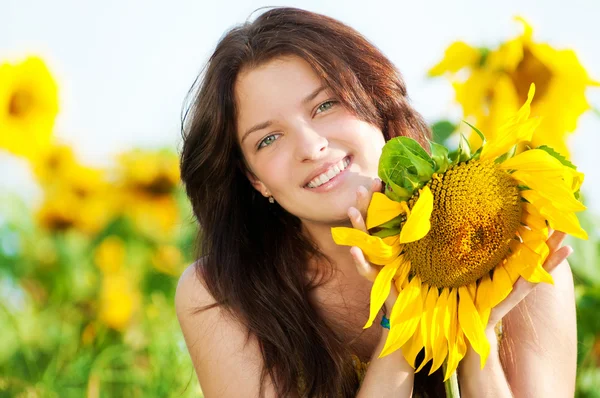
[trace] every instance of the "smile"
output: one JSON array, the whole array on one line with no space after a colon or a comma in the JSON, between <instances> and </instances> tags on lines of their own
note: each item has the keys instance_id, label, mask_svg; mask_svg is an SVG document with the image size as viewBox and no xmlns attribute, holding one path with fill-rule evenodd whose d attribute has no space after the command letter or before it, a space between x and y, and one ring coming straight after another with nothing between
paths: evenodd
<instances>
[{"instance_id":1,"label":"smile","mask_svg":"<svg viewBox=\"0 0 600 398\"><path fill-rule=\"evenodd\" d=\"M307 187L312 189L317 188L325 184L343 172L349 165L351 161L350 156L346 157L330 167L324 172L319 175L310 181L307 185Z\"/></svg>"}]
</instances>

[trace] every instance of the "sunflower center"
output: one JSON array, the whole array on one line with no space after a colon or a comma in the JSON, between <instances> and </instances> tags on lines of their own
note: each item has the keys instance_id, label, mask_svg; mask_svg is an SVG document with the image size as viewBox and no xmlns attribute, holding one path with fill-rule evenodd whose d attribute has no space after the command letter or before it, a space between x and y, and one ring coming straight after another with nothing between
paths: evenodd
<instances>
[{"instance_id":1,"label":"sunflower center","mask_svg":"<svg viewBox=\"0 0 600 398\"><path fill-rule=\"evenodd\" d=\"M527 99L529 88L532 82L536 84L536 95L534 101L538 100L544 96L547 91L553 76L552 71L541 61L536 57L528 47L523 48L523 57L512 74L511 77L515 86L520 103L524 103Z\"/></svg>"},{"instance_id":2,"label":"sunflower center","mask_svg":"<svg viewBox=\"0 0 600 398\"><path fill-rule=\"evenodd\" d=\"M405 256L410 260L414 270L421 278L424 283L439 287L457 287L466 285L477 280L493 269L508 254L510 241L515 235L521 219L521 207L519 190L515 181L507 172L499 169L494 162L472 160L466 163L461 163L451 168L443 174L435 176L428 184L433 194L434 198L430 232L421 240L407 244L405 248ZM409 202L410 208L416 200L414 196Z\"/></svg>"},{"instance_id":3,"label":"sunflower center","mask_svg":"<svg viewBox=\"0 0 600 398\"><path fill-rule=\"evenodd\" d=\"M26 92L22 91L16 91L10 98L8 106L8 112L10 116L17 118L25 116L31 107L33 100L30 94Z\"/></svg>"}]
</instances>

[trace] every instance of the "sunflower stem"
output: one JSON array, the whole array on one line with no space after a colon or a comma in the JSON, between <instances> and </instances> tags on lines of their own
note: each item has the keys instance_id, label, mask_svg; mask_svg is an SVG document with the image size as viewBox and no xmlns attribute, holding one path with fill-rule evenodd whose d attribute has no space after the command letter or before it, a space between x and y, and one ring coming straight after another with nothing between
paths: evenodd
<instances>
[{"instance_id":1,"label":"sunflower stem","mask_svg":"<svg viewBox=\"0 0 600 398\"><path fill-rule=\"evenodd\" d=\"M458 385L457 373L456 371L444 382L445 392L447 398L460 398L459 386ZM444 362L443 366L443 370L444 374L446 373L447 363L448 362Z\"/></svg>"}]
</instances>

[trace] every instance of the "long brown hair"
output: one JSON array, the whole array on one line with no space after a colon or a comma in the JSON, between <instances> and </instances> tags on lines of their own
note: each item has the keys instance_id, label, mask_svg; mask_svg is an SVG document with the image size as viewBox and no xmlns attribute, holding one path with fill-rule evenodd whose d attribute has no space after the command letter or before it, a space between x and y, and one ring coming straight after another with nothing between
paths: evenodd
<instances>
[{"instance_id":1,"label":"long brown hair","mask_svg":"<svg viewBox=\"0 0 600 398\"><path fill-rule=\"evenodd\" d=\"M308 293L323 282L323 278L307 280L307 266L310 258L327 259L309 239L302 234L300 220L276 204L269 204L250 184L236 133L236 103L234 99L234 85L240 70L256 67L278 57L293 55L304 59L337 96L343 105L361 119L381 127L386 140L398 135L410 136L423 144L431 133L422 118L409 104L404 82L392 63L374 46L353 29L329 17L294 8L274 8L262 14L255 20L233 28L223 36L193 87L195 94L183 119L183 146L181 156L181 176L201 229L198 240L198 257L204 257L197 267L197 272L216 301L215 305L199 309L204 310L218 305L244 324L258 340L264 362L261 381L270 376L279 395L284 396L297 389L300 376L304 382L304 395L312 397L355 397L358 383L348 348L308 301ZM431 396L438 396L440 380L415 378L415 388Z\"/></svg>"}]
</instances>

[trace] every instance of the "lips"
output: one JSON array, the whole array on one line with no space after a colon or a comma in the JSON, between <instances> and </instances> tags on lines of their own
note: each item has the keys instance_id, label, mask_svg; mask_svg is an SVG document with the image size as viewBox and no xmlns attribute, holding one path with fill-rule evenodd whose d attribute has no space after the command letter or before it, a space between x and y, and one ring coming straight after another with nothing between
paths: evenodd
<instances>
[{"instance_id":1,"label":"lips","mask_svg":"<svg viewBox=\"0 0 600 398\"><path fill-rule=\"evenodd\" d=\"M329 172L337 165L345 161L347 163L344 168L344 171L348 166L351 159L351 154L345 157L333 162L329 162L325 163L312 172L308 178L307 178L303 184L304 188L314 188L308 185L317 177L325 173ZM320 182L317 183L321 184ZM340 173L335 173L338 174Z\"/></svg>"}]
</instances>

